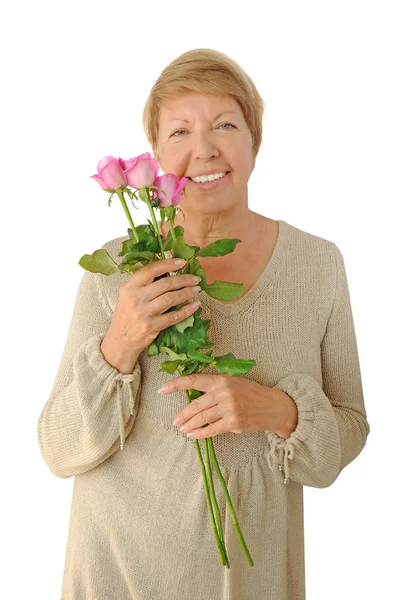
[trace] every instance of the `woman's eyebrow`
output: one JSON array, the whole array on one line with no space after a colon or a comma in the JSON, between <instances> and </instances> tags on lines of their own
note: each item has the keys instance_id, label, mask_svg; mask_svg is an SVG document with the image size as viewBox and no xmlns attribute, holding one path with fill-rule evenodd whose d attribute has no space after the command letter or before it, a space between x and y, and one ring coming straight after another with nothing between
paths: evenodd
<instances>
[{"instance_id":1,"label":"woman's eyebrow","mask_svg":"<svg viewBox=\"0 0 414 600\"><path fill-rule=\"evenodd\" d=\"M221 116L225 114L235 114L234 111L224 111L213 118L213 122L214 121ZM188 123L190 122L186 119L179 117L171 119L170 118L169 122L174 121L183 121Z\"/></svg>"}]
</instances>

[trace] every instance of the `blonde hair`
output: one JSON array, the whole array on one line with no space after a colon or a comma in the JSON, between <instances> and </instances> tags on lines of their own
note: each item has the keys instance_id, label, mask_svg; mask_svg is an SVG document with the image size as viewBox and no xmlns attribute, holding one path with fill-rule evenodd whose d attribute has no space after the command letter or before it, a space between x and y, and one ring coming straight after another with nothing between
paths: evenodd
<instances>
[{"instance_id":1,"label":"blonde hair","mask_svg":"<svg viewBox=\"0 0 414 600\"><path fill-rule=\"evenodd\" d=\"M191 92L215 95L228 95L238 102L252 136L252 148L254 157L258 153L262 139L262 122L265 103L249 76L236 62L226 55L218 51L207 48L199 48L183 53L165 67L154 84L144 107L142 123L145 133L153 151L153 155L157 158L157 153L160 109L162 101L175 96Z\"/></svg>"}]
</instances>

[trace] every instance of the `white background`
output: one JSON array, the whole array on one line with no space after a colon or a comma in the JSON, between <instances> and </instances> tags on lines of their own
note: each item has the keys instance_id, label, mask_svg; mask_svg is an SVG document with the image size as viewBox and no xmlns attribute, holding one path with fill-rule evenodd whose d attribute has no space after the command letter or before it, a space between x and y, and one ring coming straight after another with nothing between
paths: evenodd
<instances>
[{"instance_id":1,"label":"white background","mask_svg":"<svg viewBox=\"0 0 414 600\"><path fill-rule=\"evenodd\" d=\"M304 488L307 600L364 600L414 597L412 580L413 494L409 491L413 470L413 304L413 224L408 214L413 202L414 119L412 3L398 1L256 2L243 6L238 2L161 2L155 3L91 1L67 2L14 2L2 9L1 178L1 238L3 266L1 337L2 474L1 543L3 553L0 592L1 598L55 600L60 597L73 479L56 479L42 460L37 443L37 419L49 396L66 338L74 300L83 271L78 258L100 247L106 241L127 233L127 219L116 198L109 209L108 196L89 176L95 173L98 161L105 155L128 158L151 150L142 130L142 111L151 87L165 66L183 52L202 46L219 50L236 60L250 75L266 103L263 141L249 185L249 205L256 211L335 242L344 256L354 315L370 432L366 448L329 489ZM144 203L133 214L138 225L149 217Z\"/></svg>"}]
</instances>

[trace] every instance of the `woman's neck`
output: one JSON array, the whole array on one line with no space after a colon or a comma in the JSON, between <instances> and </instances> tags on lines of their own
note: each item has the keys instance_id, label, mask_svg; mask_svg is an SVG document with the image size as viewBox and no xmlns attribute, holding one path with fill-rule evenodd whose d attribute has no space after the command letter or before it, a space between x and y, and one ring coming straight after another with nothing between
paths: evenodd
<instances>
[{"instance_id":1,"label":"woman's neck","mask_svg":"<svg viewBox=\"0 0 414 600\"><path fill-rule=\"evenodd\" d=\"M175 220L175 226L180 225L184 227L184 238L186 243L193 246L198 246L201 248L219 239L238 238L242 240L253 235L262 216L248 209L245 213L239 214L237 219L227 219L220 214L208 215L203 215L201 219L195 218L191 216L185 215L185 220L181 211L178 211ZM167 238L169 227L168 222L165 222L162 229L163 238Z\"/></svg>"}]
</instances>

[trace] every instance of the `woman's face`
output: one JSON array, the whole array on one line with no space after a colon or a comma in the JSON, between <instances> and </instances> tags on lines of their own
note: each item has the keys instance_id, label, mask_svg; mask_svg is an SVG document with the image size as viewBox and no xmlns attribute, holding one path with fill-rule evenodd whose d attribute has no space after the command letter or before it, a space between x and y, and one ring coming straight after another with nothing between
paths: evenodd
<instances>
[{"instance_id":1,"label":"woman's face","mask_svg":"<svg viewBox=\"0 0 414 600\"><path fill-rule=\"evenodd\" d=\"M211 184L201 185L188 180L180 200L180 207L183 211L203 213L216 212L242 204L247 206L247 184L255 164L255 158L252 151L252 137L239 105L234 99L228 96L214 96L192 92L163 102L160 112L157 153L158 161L163 172L175 174L178 178L196 176L207 171L220 172L229 172L227 176Z\"/></svg>"}]
</instances>

